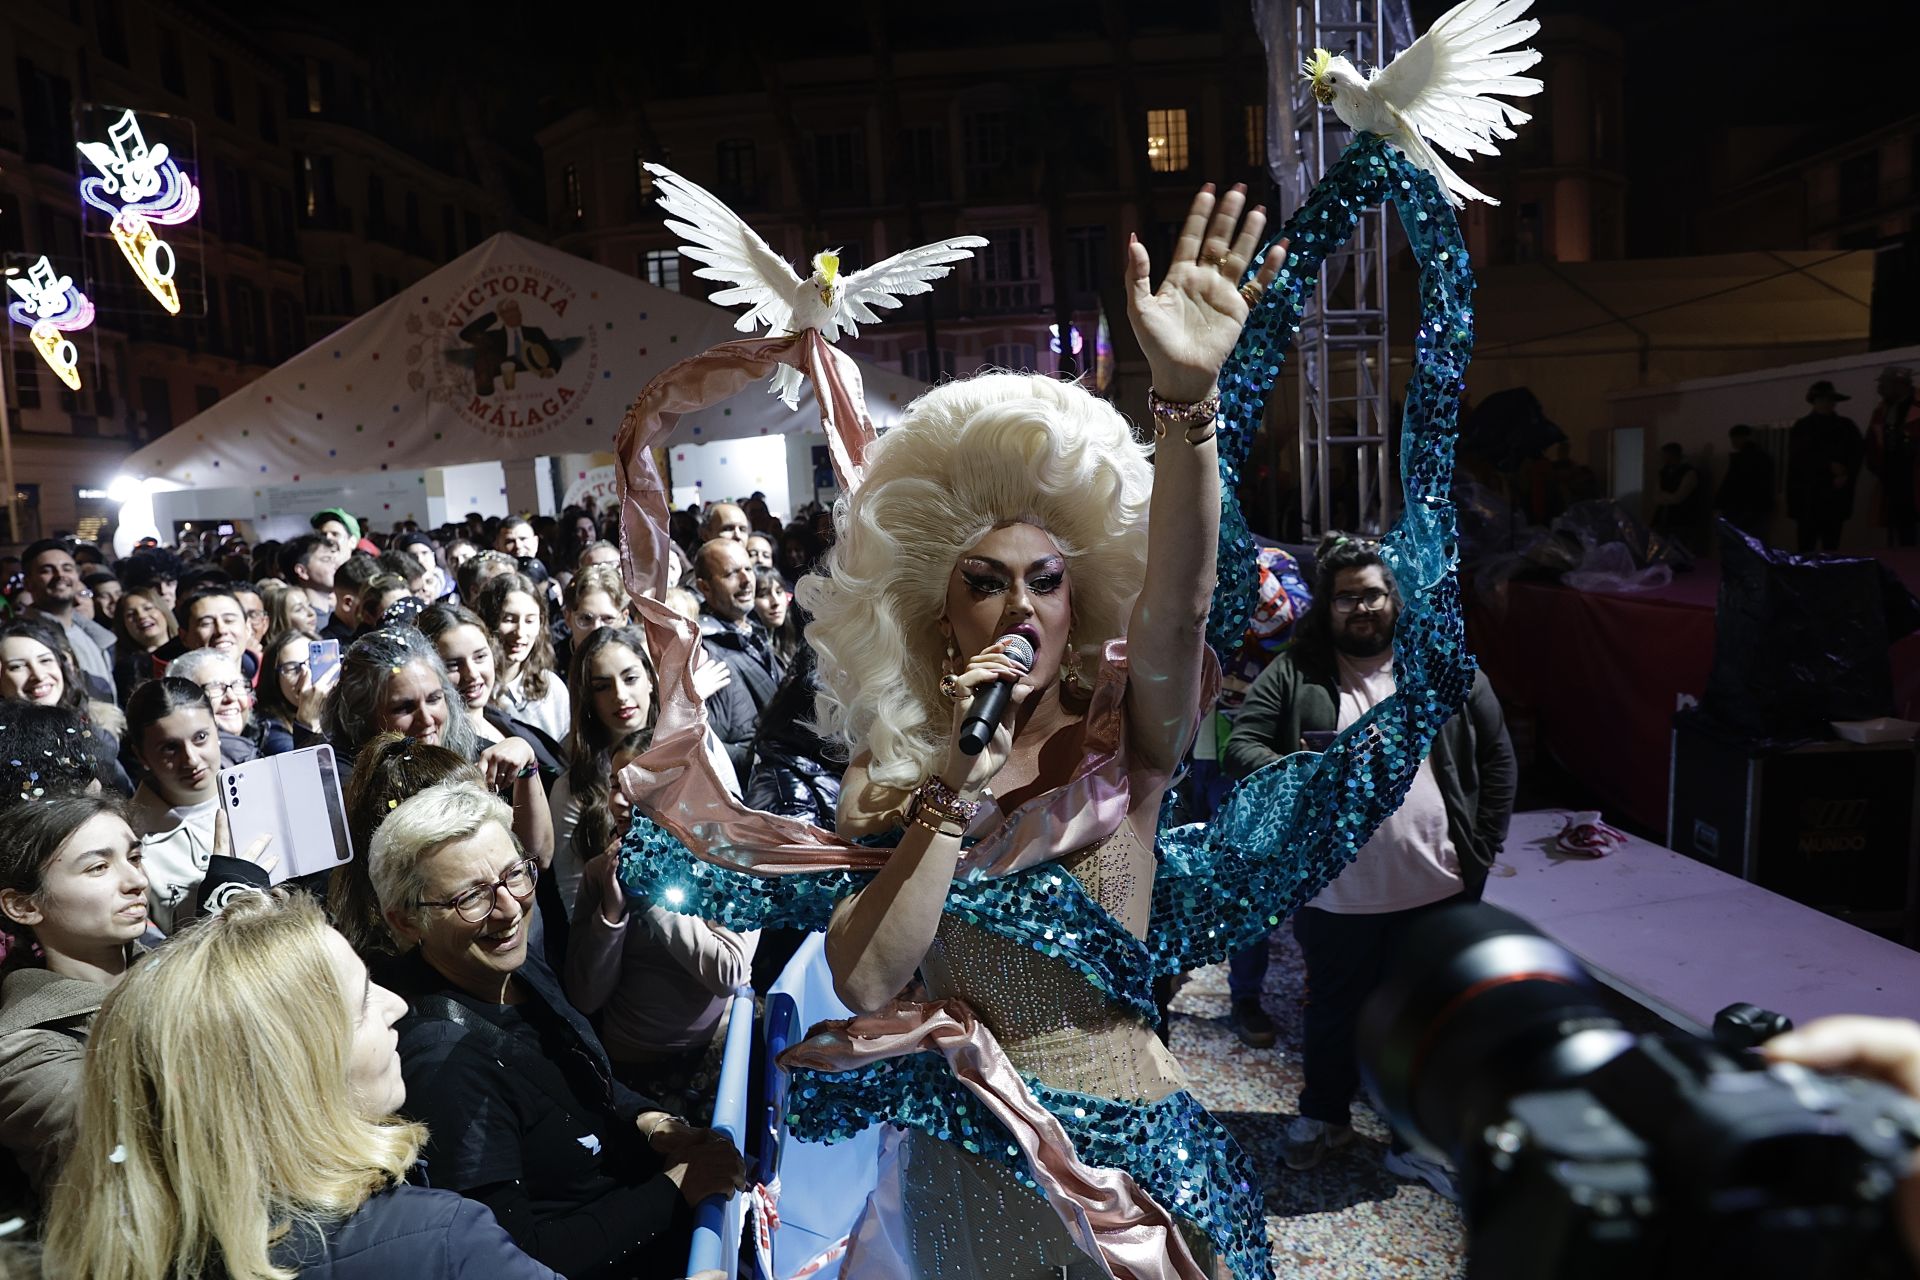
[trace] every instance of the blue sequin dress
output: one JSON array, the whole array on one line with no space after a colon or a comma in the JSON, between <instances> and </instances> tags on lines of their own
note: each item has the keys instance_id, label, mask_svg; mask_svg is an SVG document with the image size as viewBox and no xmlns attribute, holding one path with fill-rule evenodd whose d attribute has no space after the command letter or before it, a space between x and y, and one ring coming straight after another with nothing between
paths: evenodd
<instances>
[{"instance_id":1,"label":"blue sequin dress","mask_svg":"<svg viewBox=\"0 0 1920 1280\"><path fill-rule=\"evenodd\" d=\"M1471 275L1453 212L1432 180L1379 139L1362 135L1278 233L1291 243L1289 264L1255 310L1221 378L1222 571L1208 633L1218 646L1239 643L1254 589L1254 548L1234 494L1261 413L1323 259L1347 239L1361 208L1391 200L1420 263L1421 314L1400 454L1404 514L1381 546L1407 598L1396 635L1396 691L1343 733L1327 751L1280 760L1231 789L1208 824L1158 830L1137 807L1109 837L1007 875L956 879L924 974L931 988L971 1004L1018 1070L1028 1096L1054 1118L1084 1165L1119 1171L1178 1219L1182 1235L1225 1261L1237 1280L1272 1275L1263 1206L1248 1163L1229 1134L1186 1090L1177 1067L1155 1039L1151 979L1217 962L1266 933L1338 875L1402 799L1437 730L1463 702L1472 678L1459 605L1450 485L1456 412L1472 342ZM919 1052L835 1072L792 1070L787 1124L798 1137L830 1141L879 1122L908 1133L900 1187L912 1267L928 1274L1059 1275L1059 1265L1080 1266L1069 1224L1044 1203L1020 1144L935 1053ZM621 874L632 893L740 930L780 924L823 929L836 902L871 879L871 864L785 875L752 874L731 857L722 826L676 821L679 836L639 815L623 845ZM1110 662L1102 678L1124 678Z\"/></svg>"}]
</instances>

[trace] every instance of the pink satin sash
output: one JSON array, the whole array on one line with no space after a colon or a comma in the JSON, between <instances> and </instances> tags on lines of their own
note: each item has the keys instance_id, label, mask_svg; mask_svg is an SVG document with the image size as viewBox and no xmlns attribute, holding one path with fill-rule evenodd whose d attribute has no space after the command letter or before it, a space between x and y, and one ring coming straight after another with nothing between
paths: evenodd
<instances>
[{"instance_id":1,"label":"pink satin sash","mask_svg":"<svg viewBox=\"0 0 1920 1280\"><path fill-rule=\"evenodd\" d=\"M1090 1226L1099 1258L1122 1280L1207 1280L1170 1214L1136 1185L1125 1171L1090 1166L1079 1160L1060 1122L1037 1102L991 1033L961 1000L927 1003L899 1002L884 1012L819 1024L807 1038L779 1057L779 1066L830 1072L852 1071L875 1061L930 1050L942 1054L954 1075L1012 1134L1035 1181L1071 1233L1079 1220Z\"/></svg>"}]
</instances>

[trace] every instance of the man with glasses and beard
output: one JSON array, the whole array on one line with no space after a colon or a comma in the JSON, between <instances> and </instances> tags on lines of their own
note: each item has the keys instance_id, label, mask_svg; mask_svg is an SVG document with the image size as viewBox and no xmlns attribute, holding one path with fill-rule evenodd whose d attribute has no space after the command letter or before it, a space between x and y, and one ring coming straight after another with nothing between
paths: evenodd
<instances>
[{"instance_id":1,"label":"man with glasses and beard","mask_svg":"<svg viewBox=\"0 0 1920 1280\"><path fill-rule=\"evenodd\" d=\"M1287 1126L1284 1156L1290 1169L1307 1170L1353 1139L1350 1107L1360 1085L1355 1043L1357 1012L1385 972L1408 926L1423 913L1457 899L1477 900L1504 841L1515 794L1516 767L1500 707L1484 674L1477 673L1467 701L1442 729L1403 802L1338 878L1293 917L1307 972L1300 1115ZM1333 534L1318 548L1315 595L1287 651L1270 664L1250 687L1223 754L1227 773L1240 778L1295 751L1320 750L1395 690L1393 645L1401 600L1392 572L1373 541ZM1230 959L1231 1025L1242 1041L1259 1048L1274 1043L1275 1027L1259 1003L1269 950L1265 940ZM1398 1176L1422 1180L1455 1199L1451 1170L1401 1147L1396 1139L1385 1166Z\"/></svg>"}]
</instances>

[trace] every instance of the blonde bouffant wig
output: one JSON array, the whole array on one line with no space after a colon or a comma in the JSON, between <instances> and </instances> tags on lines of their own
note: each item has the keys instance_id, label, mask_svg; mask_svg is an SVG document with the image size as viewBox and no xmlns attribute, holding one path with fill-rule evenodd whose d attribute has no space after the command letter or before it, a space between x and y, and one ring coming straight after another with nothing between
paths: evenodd
<instances>
[{"instance_id":1,"label":"blonde bouffant wig","mask_svg":"<svg viewBox=\"0 0 1920 1280\"><path fill-rule=\"evenodd\" d=\"M924 780L944 758L951 714L939 690L945 647L940 627L951 572L962 555L998 526L1030 522L1046 531L1069 562L1075 652L1089 655L1122 633L1145 574L1151 471L1148 452L1116 409L1076 385L1037 375L993 372L945 384L926 392L868 453L865 483L835 506L836 541L822 572L802 579L796 597L813 618L806 631L820 662L819 727L870 754L869 777L881 785L908 789Z\"/></svg>"}]
</instances>

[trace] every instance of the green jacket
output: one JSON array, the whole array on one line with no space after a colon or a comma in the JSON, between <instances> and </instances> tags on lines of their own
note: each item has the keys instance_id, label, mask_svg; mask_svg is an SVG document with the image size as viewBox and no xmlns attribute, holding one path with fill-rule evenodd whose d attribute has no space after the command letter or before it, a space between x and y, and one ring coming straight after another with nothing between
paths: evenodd
<instances>
[{"instance_id":1,"label":"green jacket","mask_svg":"<svg viewBox=\"0 0 1920 1280\"><path fill-rule=\"evenodd\" d=\"M1463 712L1449 718L1436 737L1430 753L1434 775L1446 807L1450 837L1458 854L1462 878L1469 897L1479 899L1490 867L1503 848L1515 797L1517 768L1499 704L1484 673L1476 672ZM1289 651L1274 660L1251 684L1223 753L1222 764L1229 777L1243 777L1284 756L1304 749L1304 732L1336 730L1338 710L1337 673L1334 668L1303 670Z\"/></svg>"}]
</instances>

